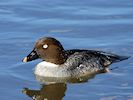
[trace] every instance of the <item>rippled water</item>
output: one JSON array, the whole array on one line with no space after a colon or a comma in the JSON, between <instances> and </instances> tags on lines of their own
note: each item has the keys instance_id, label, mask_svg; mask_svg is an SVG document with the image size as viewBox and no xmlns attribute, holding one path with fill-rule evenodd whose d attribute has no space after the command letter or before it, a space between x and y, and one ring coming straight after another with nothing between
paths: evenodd
<instances>
[{"instance_id":1,"label":"rippled water","mask_svg":"<svg viewBox=\"0 0 133 100\"><path fill-rule=\"evenodd\" d=\"M75 48L93 49L106 51L115 53L125 55L133 56L133 4L132 0L88 0L37 0L1 0L0 3L0 53L0 87L0 100L28 100L31 98L21 92L25 86L27 90L44 90L48 88L48 90L52 88L56 90L61 90L61 93L58 92L63 100L133 100L133 72L133 59L132 57L128 60L118 63L114 64L109 67L113 68L117 67L119 68L115 69L110 73L101 74L97 75L92 79L87 82L78 84L59 84L51 86L47 85L41 85L35 78L33 72L34 67L40 60L28 63L22 63L21 60L25 56L30 52L33 47L35 41L39 38L45 36L51 36L56 38L60 40L66 49ZM45 94L49 94L47 91ZM54 96L51 93L50 96Z\"/></svg>"}]
</instances>

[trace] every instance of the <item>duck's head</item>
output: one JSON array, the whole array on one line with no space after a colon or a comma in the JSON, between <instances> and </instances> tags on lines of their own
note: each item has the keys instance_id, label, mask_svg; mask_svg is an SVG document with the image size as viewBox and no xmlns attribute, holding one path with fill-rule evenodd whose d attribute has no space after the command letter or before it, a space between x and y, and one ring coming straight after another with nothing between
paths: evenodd
<instances>
[{"instance_id":1,"label":"duck's head","mask_svg":"<svg viewBox=\"0 0 133 100\"><path fill-rule=\"evenodd\" d=\"M46 37L39 39L35 44L35 46L31 53L21 61L26 62L28 62L36 59L41 58L41 59L46 61L49 62L56 64L60 64L64 63L66 59L65 54L64 48L63 47L59 41L54 38L50 37Z\"/></svg>"}]
</instances>

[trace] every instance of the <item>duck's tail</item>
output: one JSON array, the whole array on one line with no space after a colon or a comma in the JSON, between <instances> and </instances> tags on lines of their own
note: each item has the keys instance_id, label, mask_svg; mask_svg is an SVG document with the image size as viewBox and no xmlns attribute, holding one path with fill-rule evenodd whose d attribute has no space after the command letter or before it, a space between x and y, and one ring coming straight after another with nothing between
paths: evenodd
<instances>
[{"instance_id":1,"label":"duck's tail","mask_svg":"<svg viewBox=\"0 0 133 100\"><path fill-rule=\"evenodd\" d=\"M102 55L101 59L104 66L106 67L113 63L114 63L125 60L131 57L129 56L121 56L109 53L105 55Z\"/></svg>"},{"instance_id":2,"label":"duck's tail","mask_svg":"<svg viewBox=\"0 0 133 100\"><path fill-rule=\"evenodd\" d=\"M109 57L111 58L110 59L112 62L113 63L125 60L131 57L129 56L121 56L117 55L113 55Z\"/></svg>"}]
</instances>

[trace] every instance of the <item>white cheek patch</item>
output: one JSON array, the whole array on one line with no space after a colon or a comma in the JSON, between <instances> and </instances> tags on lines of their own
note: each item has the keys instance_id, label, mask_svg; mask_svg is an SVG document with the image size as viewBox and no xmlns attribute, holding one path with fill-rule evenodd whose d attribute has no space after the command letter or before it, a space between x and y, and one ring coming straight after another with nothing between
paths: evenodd
<instances>
[{"instance_id":1,"label":"white cheek patch","mask_svg":"<svg viewBox=\"0 0 133 100\"><path fill-rule=\"evenodd\" d=\"M49 45L45 44L43 46L44 49L48 48L48 46Z\"/></svg>"}]
</instances>

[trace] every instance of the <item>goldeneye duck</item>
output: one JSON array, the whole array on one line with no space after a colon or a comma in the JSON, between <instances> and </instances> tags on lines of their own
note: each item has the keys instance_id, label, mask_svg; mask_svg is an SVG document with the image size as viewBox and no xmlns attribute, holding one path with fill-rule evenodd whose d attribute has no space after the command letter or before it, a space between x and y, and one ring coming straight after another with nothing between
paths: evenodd
<instances>
[{"instance_id":1,"label":"goldeneye duck","mask_svg":"<svg viewBox=\"0 0 133 100\"><path fill-rule=\"evenodd\" d=\"M81 76L92 73L95 73L102 70L109 71L108 68L109 65L116 62L124 60L129 58L130 57L116 55L116 54L107 53L102 51L90 50L83 50L77 49L65 50L61 44L57 39L50 37L46 37L39 39L35 44L35 46L33 50L28 56L23 59L23 62L28 62L36 59L41 58L43 61L36 66L34 71L35 75L37 75L47 77L70 77Z\"/></svg>"}]
</instances>

